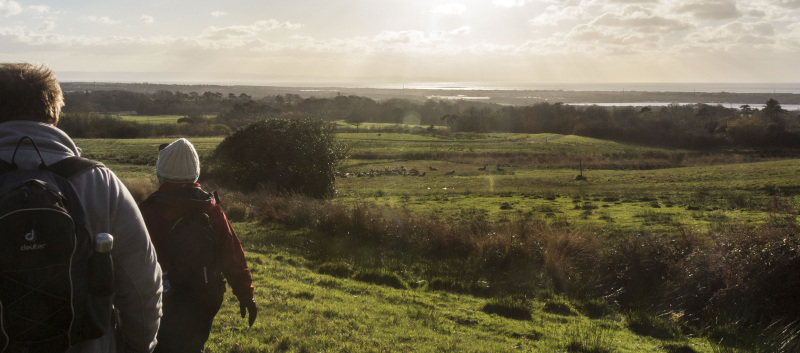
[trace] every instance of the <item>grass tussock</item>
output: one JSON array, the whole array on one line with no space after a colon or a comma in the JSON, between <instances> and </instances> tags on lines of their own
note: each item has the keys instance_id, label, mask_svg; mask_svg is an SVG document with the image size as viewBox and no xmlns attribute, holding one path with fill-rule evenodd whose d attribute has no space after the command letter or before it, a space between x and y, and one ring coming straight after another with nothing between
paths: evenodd
<instances>
[{"instance_id":1,"label":"grass tussock","mask_svg":"<svg viewBox=\"0 0 800 353\"><path fill-rule=\"evenodd\" d=\"M573 353L612 353L617 351L609 334L608 330L598 325L592 325L581 324L573 326L569 329L566 335L566 341L563 348L568 352Z\"/></svg>"},{"instance_id":2,"label":"grass tussock","mask_svg":"<svg viewBox=\"0 0 800 353\"><path fill-rule=\"evenodd\" d=\"M528 302L527 301L510 297L502 297L500 298L492 298L487 301L482 308L482 311L491 314L495 314L504 317L517 320L531 320L532 311Z\"/></svg>"},{"instance_id":3,"label":"grass tussock","mask_svg":"<svg viewBox=\"0 0 800 353\"><path fill-rule=\"evenodd\" d=\"M683 344L667 344L662 347L666 353L698 353L695 349L690 346Z\"/></svg>"},{"instance_id":4,"label":"grass tussock","mask_svg":"<svg viewBox=\"0 0 800 353\"><path fill-rule=\"evenodd\" d=\"M553 298L545 302L543 306L542 311L558 315L567 316L573 316L577 314L570 303L562 298Z\"/></svg>"},{"instance_id":5,"label":"grass tussock","mask_svg":"<svg viewBox=\"0 0 800 353\"><path fill-rule=\"evenodd\" d=\"M651 314L641 310L632 310L626 316L626 325L634 333L644 336L648 336L664 340L670 340L679 338L682 335L680 329L674 321L657 316Z\"/></svg>"},{"instance_id":6,"label":"grass tussock","mask_svg":"<svg viewBox=\"0 0 800 353\"><path fill-rule=\"evenodd\" d=\"M396 274L384 269L365 269L357 271L353 276L353 279L363 282L386 286L397 289L408 289L408 285Z\"/></svg>"},{"instance_id":7,"label":"grass tussock","mask_svg":"<svg viewBox=\"0 0 800 353\"><path fill-rule=\"evenodd\" d=\"M352 275L352 270L351 266L345 263L339 262L327 262L320 265L317 269L318 273L340 278L348 278Z\"/></svg>"}]
</instances>

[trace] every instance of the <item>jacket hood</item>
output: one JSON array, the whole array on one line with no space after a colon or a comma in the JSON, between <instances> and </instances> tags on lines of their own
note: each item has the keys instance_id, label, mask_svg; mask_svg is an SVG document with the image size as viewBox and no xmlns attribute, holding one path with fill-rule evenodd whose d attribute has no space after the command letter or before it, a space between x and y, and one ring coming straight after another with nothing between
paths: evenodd
<instances>
[{"instance_id":1,"label":"jacket hood","mask_svg":"<svg viewBox=\"0 0 800 353\"><path fill-rule=\"evenodd\" d=\"M39 122L16 120L0 123L0 156L9 162L19 142L25 136L31 137L35 142L38 148L42 154L47 164L51 164L69 155L80 156L80 150L68 136L65 132L52 125ZM17 153L17 161L29 161L34 168L37 163L38 158L32 145L28 140L21 144ZM32 166L20 166L30 168Z\"/></svg>"},{"instance_id":2,"label":"jacket hood","mask_svg":"<svg viewBox=\"0 0 800 353\"><path fill-rule=\"evenodd\" d=\"M207 192L201 189L200 185L196 183L163 183L159 189L144 201L145 204L151 202L160 204L163 211L160 216L167 220L174 220L191 211L204 211L214 207L217 203L213 193Z\"/></svg>"}]
</instances>

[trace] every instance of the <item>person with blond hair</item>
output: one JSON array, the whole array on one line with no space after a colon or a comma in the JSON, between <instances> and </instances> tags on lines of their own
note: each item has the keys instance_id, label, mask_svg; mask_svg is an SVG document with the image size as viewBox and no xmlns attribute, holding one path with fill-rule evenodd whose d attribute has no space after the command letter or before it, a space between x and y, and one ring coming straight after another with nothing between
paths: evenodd
<instances>
[{"instance_id":1,"label":"person with blond hair","mask_svg":"<svg viewBox=\"0 0 800 353\"><path fill-rule=\"evenodd\" d=\"M68 352L151 352L155 347L161 312L161 271L143 219L134 199L124 185L110 169L97 163L90 167L75 173L68 179L83 207L89 235L105 233L113 235L113 247L110 251L113 268L113 292L110 296L114 314L103 326L99 338L70 341ZM37 66L27 63L0 63L0 159L13 164L20 169L38 169L81 154L80 150L69 136L57 127L64 102L61 88L52 70L45 65ZM29 138L33 143L22 143Z\"/></svg>"}]
</instances>

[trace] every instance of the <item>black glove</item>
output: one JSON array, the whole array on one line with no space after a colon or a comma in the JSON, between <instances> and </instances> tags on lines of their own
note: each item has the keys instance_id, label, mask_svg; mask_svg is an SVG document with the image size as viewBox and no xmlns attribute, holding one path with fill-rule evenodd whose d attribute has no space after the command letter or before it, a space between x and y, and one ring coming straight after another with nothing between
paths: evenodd
<instances>
[{"instance_id":1,"label":"black glove","mask_svg":"<svg viewBox=\"0 0 800 353\"><path fill-rule=\"evenodd\" d=\"M240 301L240 313L242 318L246 318L245 317L248 311L249 313L248 321L251 328L256 319L258 310L254 299L247 301Z\"/></svg>"}]
</instances>

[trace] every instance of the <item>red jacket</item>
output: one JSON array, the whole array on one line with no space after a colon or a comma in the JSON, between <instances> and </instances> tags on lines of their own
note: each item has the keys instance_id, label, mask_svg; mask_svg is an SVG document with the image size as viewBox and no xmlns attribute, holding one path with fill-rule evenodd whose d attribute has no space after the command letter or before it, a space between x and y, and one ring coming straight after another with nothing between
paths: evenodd
<instances>
[{"instance_id":1,"label":"red jacket","mask_svg":"<svg viewBox=\"0 0 800 353\"><path fill-rule=\"evenodd\" d=\"M167 252L163 249L168 231L177 220L189 211L199 211L208 214L212 225L217 232L220 244L221 271L231 287L235 296L242 302L253 300L253 292L252 279L240 241L227 219L215 195L202 190L200 184L194 183L163 183L157 192L152 195L139 206L144 218L152 242L156 250L157 256L165 271L170 271L164 265L170 263Z\"/></svg>"}]
</instances>

